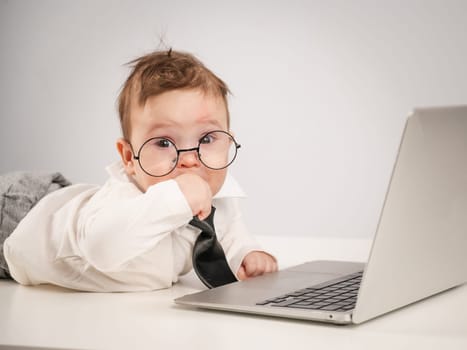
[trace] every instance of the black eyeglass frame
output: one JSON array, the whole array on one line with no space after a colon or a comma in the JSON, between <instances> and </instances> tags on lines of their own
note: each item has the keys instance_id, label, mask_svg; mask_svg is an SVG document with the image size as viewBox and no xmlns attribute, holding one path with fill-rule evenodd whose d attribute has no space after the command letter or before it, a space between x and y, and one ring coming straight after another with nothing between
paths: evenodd
<instances>
[{"instance_id":1,"label":"black eyeglass frame","mask_svg":"<svg viewBox=\"0 0 467 350\"><path fill-rule=\"evenodd\" d=\"M127 139L127 141L130 146L134 160L137 160L139 165L145 174L154 177L162 177L167 175L171 173L177 166L179 159L180 153L187 152L196 151L199 161L206 167L213 170L221 170L226 168L231 165L236 158L238 153L238 149L242 146L235 139L231 134L226 131L222 130L214 130L204 134L198 141L198 146L196 147L184 149L178 149L175 143L168 139L163 137L154 137L150 138L143 143L140 147L138 151L137 155L135 155L133 147L131 143ZM161 139L166 140L173 144L177 153L177 157L173 167L171 170L162 175L154 175L145 170L141 163L140 155L144 146L155 139ZM203 162L201 155L199 151L201 144L201 140L208 135L216 132L220 132L227 135L231 138L234 143L235 147L235 153L231 161L226 165L220 168L214 168L207 165Z\"/></svg>"}]
</instances>

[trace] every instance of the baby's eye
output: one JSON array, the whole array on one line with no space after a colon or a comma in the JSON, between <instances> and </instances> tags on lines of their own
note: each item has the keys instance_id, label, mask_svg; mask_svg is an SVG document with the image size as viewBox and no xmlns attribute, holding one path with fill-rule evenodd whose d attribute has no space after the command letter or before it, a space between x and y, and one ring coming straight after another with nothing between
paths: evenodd
<instances>
[{"instance_id":1,"label":"baby's eye","mask_svg":"<svg viewBox=\"0 0 467 350\"><path fill-rule=\"evenodd\" d=\"M168 148L172 146L172 142L166 139L158 139L154 141L154 145L161 148Z\"/></svg>"},{"instance_id":2,"label":"baby's eye","mask_svg":"<svg viewBox=\"0 0 467 350\"><path fill-rule=\"evenodd\" d=\"M214 140L214 136L212 134L208 134L204 136L200 139L199 143L202 144L208 144L213 142Z\"/></svg>"}]
</instances>

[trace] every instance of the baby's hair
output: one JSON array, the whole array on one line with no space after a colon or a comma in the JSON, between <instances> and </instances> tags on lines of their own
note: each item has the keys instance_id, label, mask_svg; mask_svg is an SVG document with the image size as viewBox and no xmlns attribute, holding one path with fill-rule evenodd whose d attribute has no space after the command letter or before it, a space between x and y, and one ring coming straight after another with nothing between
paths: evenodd
<instances>
[{"instance_id":1,"label":"baby's hair","mask_svg":"<svg viewBox=\"0 0 467 350\"><path fill-rule=\"evenodd\" d=\"M211 94L223 98L227 112L227 124L229 127L229 115L227 101L227 97L230 92L226 84L210 70L204 66L204 64L191 54L173 50L171 49L156 51L138 58L128 63L133 68L123 86L118 98L118 107L121 127L123 136L126 140L130 139L131 130L130 113L132 104L144 105L149 97L156 96L169 91L181 89L198 89L205 93Z\"/></svg>"}]
</instances>

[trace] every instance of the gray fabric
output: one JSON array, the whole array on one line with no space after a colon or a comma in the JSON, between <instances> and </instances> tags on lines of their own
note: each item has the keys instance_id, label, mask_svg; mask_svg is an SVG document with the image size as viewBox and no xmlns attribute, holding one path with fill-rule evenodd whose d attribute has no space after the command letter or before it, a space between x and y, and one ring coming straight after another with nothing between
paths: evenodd
<instances>
[{"instance_id":1,"label":"gray fabric","mask_svg":"<svg viewBox=\"0 0 467 350\"><path fill-rule=\"evenodd\" d=\"M7 238L14 230L20 222L38 201L48 194L63 187L72 184L59 173L48 174L27 172L16 172L0 175L0 278L10 278L8 267L4 256L3 247L4 242Z\"/></svg>"}]
</instances>

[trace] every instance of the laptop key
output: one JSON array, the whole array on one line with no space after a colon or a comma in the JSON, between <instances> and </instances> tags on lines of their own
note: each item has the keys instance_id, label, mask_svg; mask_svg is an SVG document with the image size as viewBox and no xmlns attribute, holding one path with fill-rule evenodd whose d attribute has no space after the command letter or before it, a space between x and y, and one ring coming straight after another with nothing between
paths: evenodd
<instances>
[{"instance_id":1,"label":"laptop key","mask_svg":"<svg viewBox=\"0 0 467 350\"><path fill-rule=\"evenodd\" d=\"M340 308L344 311L346 311L351 310L355 308L355 304L349 304L351 305L343 306Z\"/></svg>"}]
</instances>

